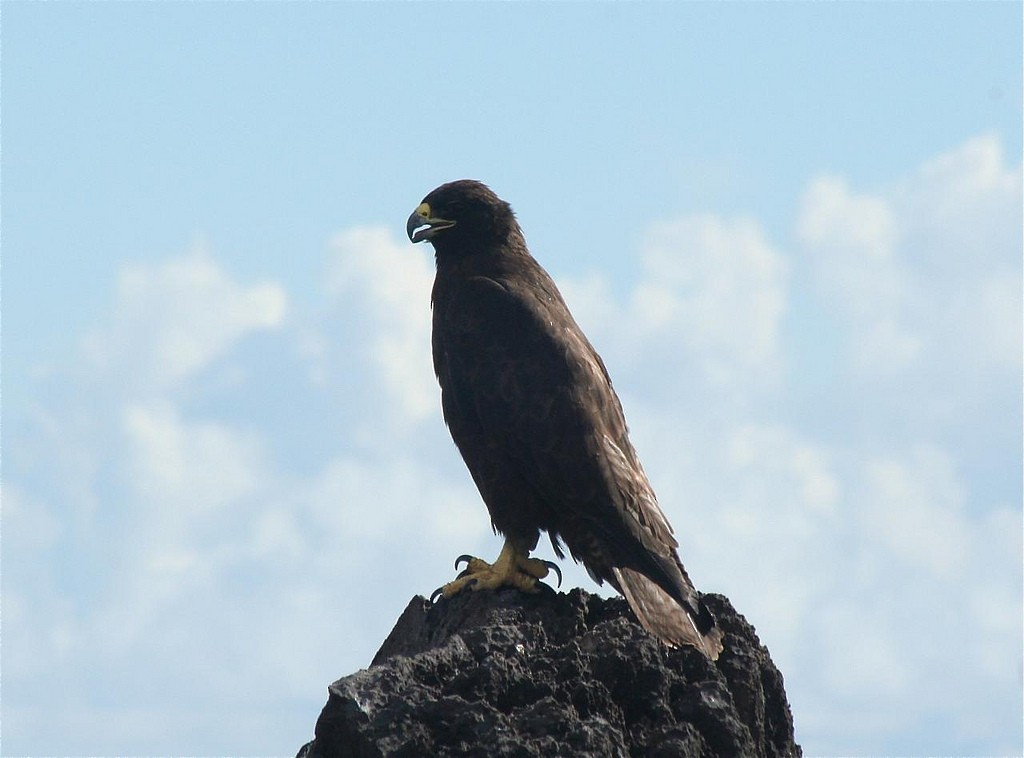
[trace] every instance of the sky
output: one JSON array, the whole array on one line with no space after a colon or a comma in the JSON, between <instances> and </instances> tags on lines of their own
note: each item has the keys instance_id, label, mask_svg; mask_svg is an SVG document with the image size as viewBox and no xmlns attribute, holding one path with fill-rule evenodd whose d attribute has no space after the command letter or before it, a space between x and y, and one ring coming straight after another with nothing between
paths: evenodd
<instances>
[{"instance_id":1,"label":"sky","mask_svg":"<svg viewBox=\"0 0 1024 758\"><path fill-rule=\"evenodd\" d=\"M443 424L428 350L432 250L404 238L406 216L440 182L469 177L485 181L515 208L533 253L551 273L612 374L640 454L698 588L725 594L755 627L782 673L805 755L1020 755L1022 751L1022 494L1021 3L544 4L422 3L3 3L0 7L2 97L2 554L0 711L3 755L292 755L311 737L330 682L366 666L409 600L450 580L458 554L496 555L501 543ZM564 566L566 586L601 592L578 567Z\"/></svg>"}]
</instances>

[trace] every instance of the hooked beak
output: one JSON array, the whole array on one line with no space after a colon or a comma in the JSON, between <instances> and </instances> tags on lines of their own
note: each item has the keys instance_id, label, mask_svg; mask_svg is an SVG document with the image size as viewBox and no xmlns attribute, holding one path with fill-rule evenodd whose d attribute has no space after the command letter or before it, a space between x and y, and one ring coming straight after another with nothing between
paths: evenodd
<instances>
[{"instance_id":1,"label":"hooked beak","mask_svg":"<svg viewBox=\"0 0 1024 758\"><path fill-rule=\"evenodd\" d=\"M423 203L411 214L407 222L407 234L411 242L416 243L430 239L438 233L455 225L454 221L433 217L428 204Z\"/></svg>"}]
</instances>

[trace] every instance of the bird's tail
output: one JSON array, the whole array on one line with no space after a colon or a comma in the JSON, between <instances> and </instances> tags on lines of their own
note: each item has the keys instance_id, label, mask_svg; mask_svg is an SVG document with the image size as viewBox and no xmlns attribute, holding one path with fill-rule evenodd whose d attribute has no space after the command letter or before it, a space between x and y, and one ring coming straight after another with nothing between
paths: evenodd
<instances>
[{"instance_id":1,"label":"bird's tail","mask_svg":"<svg viewBox=\"0 0 1024 758\"><path fill-rule=\"evenodd\" d=\"M683 606L656 583L644 575L632 569L614 567L612 571L622 594L641 623L647 630L667 644L676 646L687 644L702 650L712 660L716 660L723 648L721 631L715 624L710 612L705 607L690 609Z\"/></svg>"}]
</instances>

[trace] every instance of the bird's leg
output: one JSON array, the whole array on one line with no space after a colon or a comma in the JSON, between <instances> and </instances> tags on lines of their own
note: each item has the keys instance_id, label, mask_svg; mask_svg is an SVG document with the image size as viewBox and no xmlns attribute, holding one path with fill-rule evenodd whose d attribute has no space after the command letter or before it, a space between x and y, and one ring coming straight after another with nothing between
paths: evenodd
<instances>
[{"instance_id":1,"label":"bird's leg","mask_svg":"<svg viewBox=\"0 0 1024 758\"><path fill-rule=\"evenodd\" d=\"M535 593L540 591L538 580L547 576L552 568L557 574L560 585L562 575L555 563L529 557L529 551L517 546L507 538L498 557L492 564L472 556L461 556L456 562L456 568L463 560L467 561L467 566L456 579L435 591L430 599L434 600L440 595L449 598L467 588L477 591L483 589L497 589L504 586L511 586L526 592Z\"/></svg>"}]
</instances>

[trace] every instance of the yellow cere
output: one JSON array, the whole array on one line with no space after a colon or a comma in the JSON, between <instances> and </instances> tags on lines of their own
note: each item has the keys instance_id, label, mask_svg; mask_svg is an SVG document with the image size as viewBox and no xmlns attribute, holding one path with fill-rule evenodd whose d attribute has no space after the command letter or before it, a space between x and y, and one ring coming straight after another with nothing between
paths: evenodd
<instances>
[{"instance_id":1,"label":"yellow cere","mask_svg":"<svg viewBox=\"0 0 1024 758\"><path fill-rule=\"evenodd\" d=\"M430 218L431 214L431 210L428 203L422 203L416 208L415 213L425 218Z\"/></svg>"}]
</instances>

